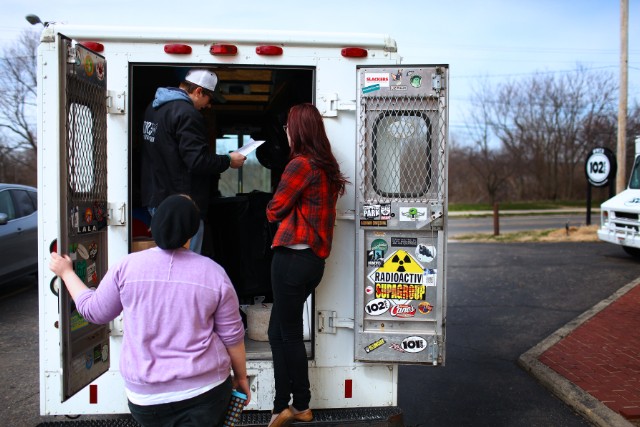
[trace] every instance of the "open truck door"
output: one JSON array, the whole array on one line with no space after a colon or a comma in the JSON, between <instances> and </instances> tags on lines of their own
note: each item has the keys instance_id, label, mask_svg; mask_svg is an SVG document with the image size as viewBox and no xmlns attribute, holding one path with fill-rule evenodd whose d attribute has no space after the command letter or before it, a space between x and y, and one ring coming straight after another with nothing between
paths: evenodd
<instances>
[{"instance_id":1,"label":"open truck door","mask_svg":"<svg viewBox=\"0 0 640 427\"><path fill-rule=\"evenodd\" d=\"M448 66L410 66L404 65L396 67L359 67L357 73L358 85L357 113L356 241L355 360L366 362L443 365L445 358L445 287L447 192Z\"/></svg>"},{"instance_id":2,"label":"open truck door","mask_svg":"<svg viewBox=\"0 0 640 427\"><path fill-rule=\"evenodd\" d=\"M107 191L106 62L104 57L67 38L60 36L60 53L67 59L60 62L60 135L59 154L60 176L59 195L60 237L58 241L58 249L61 254L70 254L75 271L88 287L97 287L107 270ZM109 348L109 325L97 325L87 322L78 312L65 286L59 282L59 298L60 334L62 358L62 392L61 401L65 401L107 371L110 365Z\"/></svg>"}]
</instances>

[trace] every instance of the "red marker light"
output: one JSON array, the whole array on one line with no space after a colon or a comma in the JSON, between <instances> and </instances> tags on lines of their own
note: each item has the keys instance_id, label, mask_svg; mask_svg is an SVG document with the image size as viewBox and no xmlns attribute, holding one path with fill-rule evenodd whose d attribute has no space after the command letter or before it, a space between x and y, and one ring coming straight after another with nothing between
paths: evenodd
<instances>
[{"instance_id":1,"label":"red marker light","mask_svg":"<svg viewBox=\"0 0 640 427\"><path fill-rule=\"evenodd\" d=\"M95 384L91 384L89 388L89 394L90 392L89 399L89 403L92 404L97 404L98 402L98 386Z\"/></svg>"},{"instance_id":2,"label":"red marker light","mask_svg":"<svg viewBox=\"0 0 640 427\"><path fill-rule=\"evenodd\" d=\"M256 47L256 53L259 55L263 55L276 56L281 55L283 54L283 50L281 47L272 45L263 45L265 46L260 46Z\"/></svg>"},{"instance_id":3,"label":"red marker light","mask_svg":"<svg viewBox=\"0 0 640 427\"><path fill-rule=\"evenodd\" d=\"M347 398L352 398L352 379L346 379L345 382L345 393L344 397Z\"/></svg>"},{"instance_id":4,"label":"red marker light","mask_svg":"<svg viewBox=\"0 0 640 427\"><path fill-rule=\"evenodd\" d=\"M163 47L165 48L164 49L165 53L176 54L189 54L193 51L192 50L191 46L184 44L168 44Z\"/></svg>"},{"instance_id":5,"label":"red marker light","mask_svg":"<svg viewBox=\"0 0 640 427\"><path fill-rule=\"evenodd\" d=\"M366 49L354 47L349 47L347 48L343 48L341 51L341 55L344 57L350 57L363 58L368 56L368 52Z\"/></svg>"},{"instance_id":6,"label":"red marker light","mask_svg":"<svg viewBox=\"0 0 640 427\"><path fill-rule=\"evenodd\" d=\"M237 53L237 48L235 45L227 44L215 44L210 47L210 53L213 55L236 55Z\"/></svg>"},{"instance_id":7,"label":"red marker light","mask_svg":"<svg viewBox=\"0 0 640 427\"><path fill-rule=\"evenodd\" d=\"M95 52L103 52L104 50L104 45L100 43L96 42L88 41L84 41L86 42L80 42L79 44Z\"/></svg>"}]
</instances>

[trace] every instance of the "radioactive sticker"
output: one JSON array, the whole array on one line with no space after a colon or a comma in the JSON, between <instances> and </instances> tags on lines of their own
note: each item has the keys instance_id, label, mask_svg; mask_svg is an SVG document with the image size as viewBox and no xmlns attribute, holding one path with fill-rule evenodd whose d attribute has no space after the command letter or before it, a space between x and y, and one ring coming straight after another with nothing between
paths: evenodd
<instances>
[{"instance_id":1,"label":"radioactive sticker","mask_svg":"<svg viewBox=\"0 0 640 427\"><path fill-rule=\"evenodd\" d=\"M375 286L375 291L374 298L405 300L425 300L426 294L426 288L424 271L424 267L405 250L398 250L389 255L381 266L373 270L367 277Z\"/></svg>"}]
</instances>

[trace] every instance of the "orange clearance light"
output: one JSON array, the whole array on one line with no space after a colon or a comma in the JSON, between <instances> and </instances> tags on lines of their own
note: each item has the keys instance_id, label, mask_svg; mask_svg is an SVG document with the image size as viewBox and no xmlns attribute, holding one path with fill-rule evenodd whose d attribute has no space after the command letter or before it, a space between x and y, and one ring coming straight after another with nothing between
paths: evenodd
<instances>
[{"instance_id":1,"label":"orange clearance light","mask_svg":"<svg viewBox=\"0 0 640 427\"><path fill-rule=\"evenodd\" d=\"M84 42L80 42L79 44L95 52L103 52L104 50L104 45L100 43L91 41L86 41Z\"/></svg>"},{"instance_id":2,"label":"orange clearance light","mask_svg":"<svg viewBox=\"0 0 640 427\"><path fill-rule=\"evenodd\" d=\"M366 49L354 47L346 47L348 48L343 48L341 51L341 55L344 57L353 57L360 58L367 57L368 53Z\"/></svg>"},{"instance_id":3,"label":"orange clearance light","mask_svg":"<svg viewBox=\"0 0 640 427\"><path fill-rule=\"evenodd\" d=\"M268 45L263 45L265 46L260 46L256 47L256 53L259 55L267 55L274 56L281 55L283 54L283 50L282 48L278 46Z\"/></svg>"},{"instance_id":4,"label":"orange clearance light","mask_svg":"<svg viewBox=\"0 0 640 427\"><path fill-rule=\"evenodd\" d=\"M236 55L237 53L237 48L235 45L227 44L215 44L210 47L210 53L213 55Z\"/></svg>"},{"instance_id":5,"label":"orange clearance light","mask_svg":"<svg viewBox=\"0 0 640 427\"><path fill-rule=\"evenodd\" d=\"M165 53L176 54L189 54L192 52L192 48L188 45L184 44L168 44L164 46L164 49Z\"/></svg>"}]
</instances>

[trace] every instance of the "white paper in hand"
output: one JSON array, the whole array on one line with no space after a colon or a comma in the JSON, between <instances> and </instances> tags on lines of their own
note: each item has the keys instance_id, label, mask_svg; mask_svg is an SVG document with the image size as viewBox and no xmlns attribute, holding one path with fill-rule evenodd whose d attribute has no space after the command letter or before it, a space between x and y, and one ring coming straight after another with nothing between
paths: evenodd
<instances>
[{"instance_id":1,"label":"white paper in hand","mask_svg":"<svg viewBox=\"0 0 640 427\"><path fill-rule=\"evenodd\" d=\"M249 143L244 145L235 151L245 156L247 156L265 142L264 140L260 141L250 140L250 142Z\"/></svg>"}]
</instances>

